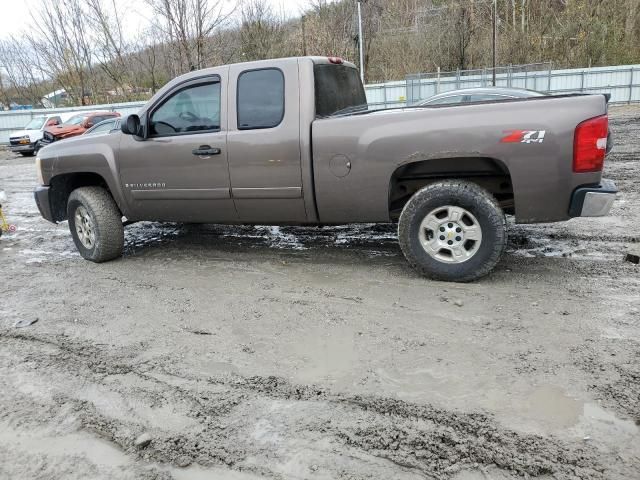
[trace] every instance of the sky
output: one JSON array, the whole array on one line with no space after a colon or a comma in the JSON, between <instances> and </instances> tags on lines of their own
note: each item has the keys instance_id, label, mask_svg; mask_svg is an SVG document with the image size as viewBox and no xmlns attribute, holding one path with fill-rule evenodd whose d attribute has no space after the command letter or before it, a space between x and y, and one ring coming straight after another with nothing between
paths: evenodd
<instances>
[{"instance_id":1,"label":"sky","mask_svg":"<svg viewBox=\"0 0 640 480\"><path fill-rule=\"evenodd\" d=\"M31 22L31 12L38 9L43 1L58 1L56 0L0 0L0 12L2 12L3 20L0 24L0 38L8 38L19 34L28 29ZM127 26L125 30L134 33L142 26L148 22L148 11L141 0L115 0L119 4L126 7L127 12L126 19ZM287 16L298 16L303 8L309 4L308 0L268 0L272 6L282 12ZM239 3L232 0L225 0L230 3Z\"/></svg>"}]
</instances>

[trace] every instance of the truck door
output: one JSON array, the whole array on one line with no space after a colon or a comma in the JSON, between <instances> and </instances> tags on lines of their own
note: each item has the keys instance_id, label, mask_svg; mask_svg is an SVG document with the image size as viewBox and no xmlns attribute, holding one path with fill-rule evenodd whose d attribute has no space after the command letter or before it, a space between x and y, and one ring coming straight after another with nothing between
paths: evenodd
<instances>
[{"instance_id":1,"label":"truck door","mask_svg":"<svg viewBox=\"0 0 640 480\"><path fill-rule=\"evenodd\" d=\"M229 130L227 138L232 195L241 221L249 223L281 223L306 221L302 187L300 144L300 119L298 65L295 58L265 63L258 69L240 65L231 66L229 73Z\"/></svg>"},{"instance_id":2,"label":"truck door","mask_svg":"<svg viewBox=\"0 0 640 480\"><path fill-rule=\"evenodd\" d=\"M146 115L148 138L142 141L131 135L122 135L119 156L120 174L123 190L134 219L147 219L165 221L208 222L237 222L237 216L231 196L227 156L226 127L226 102L221 101L226 95L225 82L228 69L224 68L219 75L209 75L192 79L177 85L150 107Z\"/></svg>"}]
</instances>

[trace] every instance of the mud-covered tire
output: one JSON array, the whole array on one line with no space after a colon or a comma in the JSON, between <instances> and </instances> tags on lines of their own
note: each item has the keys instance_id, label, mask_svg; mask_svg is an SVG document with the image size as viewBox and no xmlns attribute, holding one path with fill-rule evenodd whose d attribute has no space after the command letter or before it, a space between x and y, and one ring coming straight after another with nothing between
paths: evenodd
<instances>
[{"instance_id":1,"label":"mud-covered tire","mask_svg":"<svg viewBox=\"0 0 640 480\"><path fill-rule=\"evenodd\" d=\"M80 187L71 193L67 205L67 211L69 227L75 244L81 256L87 260L98 263L105 262L120 257L122 253L124 244L124 228L122 222L122 216L112 196L103 187ZM93 241L85 246L76 227L77 215L79 211L91 221L91 229Z\"/></svg>"},{"instance_id":2,"label":"mud-covered tire","mask_svg":"<svg viewBox=\"0 0 640 480\"><path fill-rule=\"evenodd\" d=\"M414 194L405 206L401 214L398 227L399 240L401 248L410 265L423 275L431 279L458 282L467 282L475 280L488 274L498 263L505 249L507 242L507 236L505 216L494 197L486 190L471 182L459 180L445 180L428 185ZM461 207L473 215L477 221L481 230L481 241L473 255L460 263L448 263L433 257L423 248L420 233L422 223L432 211L445 206Z\"/></svg>"}]
</instances>

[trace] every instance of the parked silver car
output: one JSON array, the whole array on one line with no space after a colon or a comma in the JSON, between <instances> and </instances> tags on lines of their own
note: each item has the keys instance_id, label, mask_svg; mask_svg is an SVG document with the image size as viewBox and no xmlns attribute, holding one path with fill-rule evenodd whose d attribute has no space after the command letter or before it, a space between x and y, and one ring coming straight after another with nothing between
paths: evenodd
<instances>
[{"instance_id":1,"label":"parked silver car","mask_svg":"<svg viewBox=\"0 0 640 480\"><path fill-rule=\"evenodd\" d=\"M471 103L500 100L518 98L523 98L543 96L547 94L531 90L515 88L488 87L482 88L470 88L454 90L441 93L420 101L415 104L416 106L431 105L438 105L464 103Z\"/></svg>"},{"instance_id":2,"label":"parked silver car","mask_svg":"<svg viewBox=\"0 0 640 480\"><path fill-rule=\"evenodd\" d=\"M83 135L89 135L109 133L120 130L121 121L120 117L115 117L103 121L93 126L86 131Z\"/></svg>"}]
</instances>

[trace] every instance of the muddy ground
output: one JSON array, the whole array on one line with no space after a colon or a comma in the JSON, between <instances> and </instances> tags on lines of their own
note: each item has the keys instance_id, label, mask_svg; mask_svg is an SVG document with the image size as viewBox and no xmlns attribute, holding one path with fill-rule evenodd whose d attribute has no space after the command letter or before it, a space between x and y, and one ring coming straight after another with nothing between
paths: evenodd
<instances>
[{"instance_id":1,"label":"muddy ground","mask_svg":"<svg viewBox=\"0 0 640 480\"><path fill-rule=\"evenodd\" d=\"M640 246L640 107L612 110L616 148L607 161L606 173L621 189L611 217L547 225L511 226L510 248L494 273L480 282L462 285L422 280L407 266L398 247L393 226L302 228L191 226L146 223L127 226L125 258L98 266L80 259L65 225L54 226L41 219L31 198L35 179L33 160L0 152L0 187L9 195L4 211L18 231L0 238L0 479L250 479L260 477L290 479L502 479L528 477L571 479L640 479L640 267L624 260L625 254ZM16 328L15 323L36 321L28 327Z\"/></svg>"}]
</instances>

